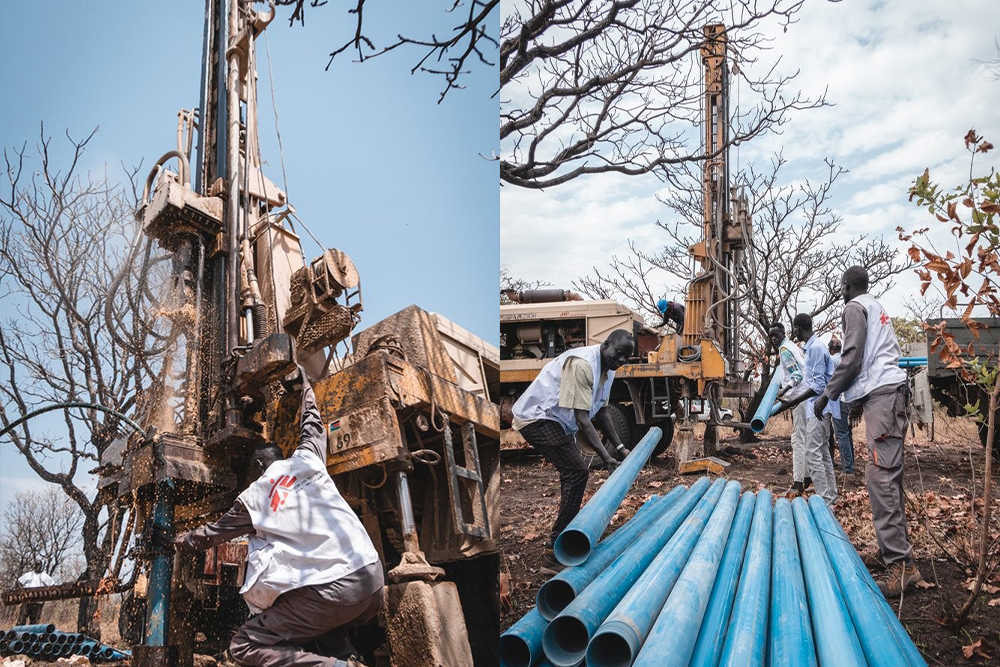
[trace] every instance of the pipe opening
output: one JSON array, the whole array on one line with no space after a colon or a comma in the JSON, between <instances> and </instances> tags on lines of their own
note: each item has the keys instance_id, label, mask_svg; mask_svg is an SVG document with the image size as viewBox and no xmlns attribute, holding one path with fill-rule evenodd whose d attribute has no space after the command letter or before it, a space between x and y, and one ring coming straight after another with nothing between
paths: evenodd
<instances>
[{"instance_id":1,"label":"pipe opening","mask_svg":"<svg viewBox=\"0 0 1000 667\"><path fill-rule=\"evenodd\" d=\"M750 423L751 429L754 433L760 433L764 428L766 423L763 419L753 418Z\"/></svg>"},{"instance_id":2,"label":"pipe opening","mask_svg":"<svg viewBox=\"0 0 1000 667\"><path fill-rule=\"evenodd\" d=\"M557 618L550 623L545 632L543 639L545 654L556 667L572 667L581 662L584 657L590 637L586 626L578 619L568 616Z\"/></svg>"},{"instance_id":3,"label":"pipe opening","mask_svg":"<svg viewBox=\"0 0 1000 667\"><path fill-rule=\"evenodd\" d=\"M499 656L501 667L531 667L531 656L530 649L526 641L519 637L511 635L501 635L499 642Z\"/></svg>"},{"instance_id":4,"label":"pipe opening","mask_svg":"<svg viewBox=\"0 0 1000 667\"><path fill-rule=\"evenodd\" d=\"M556 579L551 579L540 588L536 601L536 605L540 614L547 620L552 620L575 599L575 592L568 582Z\"/></svg>"},{"instance_id":5,"label":"pipe opening","mask_svg":"<svg viewBox=\"0 0 1000 667\"><path fill-rule=\"evenodd\" d=\"M565 565L574 566L584 563L591 552L591 542L589 536L578 530L565 530L557 537L553 548L556 558Z\"/></svg>"},{"instance_id":6,"label":"pipe opening","mask_svg":"<svg viewBox=\"0 0 1000 667\"><path fill-rule=\"evenodd\" d=\"M607 632L596 635L587 649L587 665L593 667L629 667L632 663L631 649L627 641L618 634Z\"/></svg>"}]
</instances>

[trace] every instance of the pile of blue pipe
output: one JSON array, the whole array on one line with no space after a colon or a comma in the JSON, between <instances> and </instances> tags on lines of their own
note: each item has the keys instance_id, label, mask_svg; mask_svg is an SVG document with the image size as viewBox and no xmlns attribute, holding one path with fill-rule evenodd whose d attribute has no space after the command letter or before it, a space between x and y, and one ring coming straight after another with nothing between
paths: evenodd
<instances>
[{"instance_id":1,"label":"pile of blue pipe","mask_svg":"<svg viewBox=\"0 0 1000 667\"><path fill-rule=\"evenodd\" d=\"M706 666L748 667L819 666L926 667L925 661L885 600L839 523L820 497L772 500L770 491L742 492L739 482L701 478L689 488L678 486L664 496L652 496L628 522L594 545L585 558L547 581L537 593L536 606L500 636L500 662L503 667L635 667Z\"/></svg>"},{"instance_id":2,"label":"pile of blue pipe","mask_svg":"<svg viewBox=\"0 0 1000 667\"><path fill-rule=\"evenodd\" d=\"M116 662L131 657L130 651L122 651L106 645L79 633L68 633L57 631L53 624L16 625L9 630L0 630L0 656L24 655L40 661L54 661L61 657L76 655L86 656L91 662Z\"/></svg>"}]
</instances>

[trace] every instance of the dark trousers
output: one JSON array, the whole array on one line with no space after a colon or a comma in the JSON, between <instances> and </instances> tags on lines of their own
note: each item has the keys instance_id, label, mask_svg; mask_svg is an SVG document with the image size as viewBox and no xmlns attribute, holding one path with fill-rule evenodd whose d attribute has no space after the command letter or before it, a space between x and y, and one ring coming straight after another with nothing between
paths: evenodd
<instances>
[{"instance_id":1,"label":"dark trousers","mask_svg":"<svg viewBox=\"0 0 1000 667\"><path fill-rule=\"evenodd\" d=\"M253 616L237 631L230 644L230 653L235 662L242 666L282 667L295 665L301 667L345 667L345 661L311 652L309 648L340 645L340 648L327 649L336 653L348 646L345 626L350 623L361 623L373 618L381 606L383 595L382 565L378 562L330 583L303 587L284 593L277 598L272 606L260 614Z\"/></svg>"},{"instance_id":2,"label":"dark trousers","mask_svg":"<svg viewBox=\"0 0 1000 667\"><path fill-rule=\"evenodd\" d=\"M38 602L26 602L21 604L18 618L17 625L30 625L39 623L44 603Z\"/></svg>"},{"instance_id":3,"label":"dark trousers","mask_svg":"<svg viewBox=\"0 0 1000 667\"><path fill-rule=\"evenodd\" d=\"M547 460L557 468L560 478L561 492L559 510L550 535L552 542L579 512L588 479L588 467L576 445L574 436L566 434L559 423L549 420L538 420L527 425L519 431L523 438Z\"/></svg>"},{"instance_id":4,"label":"dark trousers","mask_svg":"<svg viewBox=\"0 0 1000 667\"><path fill-rule=\"evenodd\" d=\"M841 407L841 418L833 420L834 429L837 445L841 458L841 464L845 473L854 474L854 456L852 434L849 421L848 410L843 404Z\"/></svg>"}]
</instances>

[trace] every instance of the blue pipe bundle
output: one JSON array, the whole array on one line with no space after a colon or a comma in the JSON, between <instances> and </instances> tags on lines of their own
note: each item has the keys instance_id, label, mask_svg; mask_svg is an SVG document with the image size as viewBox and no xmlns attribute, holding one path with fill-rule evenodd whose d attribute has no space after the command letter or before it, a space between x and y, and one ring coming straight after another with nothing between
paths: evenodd
<instances>
[{"instance_id":1,"label":"blue pipe bundle","mask_svg":"<svg viewBox=\"0 0 1000 667\"><path fill-rule=\"evenodd\" d=\"M119 650L77 633L64 633L56 630L54 625L37 624L16 626L7 631L0 630L0 656L17 655L25 655L42 660L53 661L60 657L67 657L74 654L88 657L91 662L118 662L131 657L131 652Z\"/></svg>"},{"instance_id":2,"label":"blue pipe bundle","mask_svg":"<svg viewBox=\"0 0 1000 667\"><path fill-rule=\"evenodd\" d=\"M583 564L565 569L538 592L537 605L500 637L501 667L624 667L815 666L926 667L925 661L875 584L835 517L819 498L774 501L768 491L741 493L739 483L701 478L690 489L674 488L667 496L651 498L631 520L597 544Z\"/></svg>"}]
</instances>

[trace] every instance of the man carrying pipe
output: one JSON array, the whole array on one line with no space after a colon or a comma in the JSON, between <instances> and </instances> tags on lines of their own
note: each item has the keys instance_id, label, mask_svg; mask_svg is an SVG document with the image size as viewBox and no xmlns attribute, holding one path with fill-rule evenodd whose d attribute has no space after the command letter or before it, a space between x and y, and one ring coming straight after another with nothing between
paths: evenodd
<instances>
[{"instance_id":1,"label":"man carrying pipe","mask_svg":"<svg viewBox=\"0 0 1000 667\"><path fill-rule=\"evenodd\" d=\"M793 335L796 340L805 342L805 390L797 400L804 400L806 408L806 462L816 488L816 492L829 506L835 502L838 496L831 454L828 444L830 432L830 416L839 417L840 413L839 401L831 401L819 417L813 411L817 396L823 393L833 373L834 365L826 346L814 332L812 318L808 313L798 313L793 320Z\"/></svg>"},{"instance_id":2,"label":"man carrying pipe","mask_svg":"<svg viewBox=\"0 0 1000 667\"><path fill-rule=\"evenodd\" d=\"M853 441L849 417L849 410L845 407L839 411L841 416L832 418L837 447L840 454L843 473L847 479L854 476L854 460ZM829 345L829 351L835 368L840 365L842 345L838 338L833 337Z\"/></svg>"},{"instance_id":3,"label":"man carrying pipe","mask_svg":"<svg viewBox=\"0 0 1000 667\"><path fill-rule=\"evenodd\" d=\"M219 520L176 537L176 546L188 549L205 549L244 535L250 535L246 577L241 593L254 615L240 628L230 643L230 653L237 665L364 667L355 655L347 637L346 624L369 620L380 610L383 594L383 566L363 525L338 491L326 468L327 436L310 383L301 367L294 383L302 382L300 441L288 459L274 443L260 447L251 455L251 476L257 479L239 495L232 508ZM333 659L306 651L302 645L319 637L338 657Z\"/></svg>"},{"instance_id":4,"label":"man carrying pipe","mask_svg":"<svg viewBox=\"0 0 1000 667\"><path fill-rule=\"evenodd\" d=\"M845 305L842 322L844 337L842 358L824 392L815 402L813 414L820 417L830 401L840 398L865 411L866 441L870 462L864 473L872 509L876 536L887 571L877 584L886 596L896 596L923 577L912 560L912 550L907 531L903 485L904 438L909 424L906 413L908 388L906 372L899 368L900 348L889 316L875 298L868 294L869 276L864 267L852 266L843 274L842 293Z\"/></svg>"},{"instance_id":5,"label":"man carrying pipe","mask_svg":"<svg viewBox=\"0 0 1000 667\"><path fill-rule=\"evenodd\" d=\"M555 557L552 546L556 538L580 510L588 475L588 467L576 445L576 433L582 434L583 442L600 457L609 471L613 471L629 452L621 441L605 408L609 399L615 371L631 357L634 351L634 342L630 333L624 330L614 330L602 344L567 350L546 365L513 406L513 426L532 447L540 452L559 471L561 490L559 510L553 526L543 563L551 570L558 571L563 567ZM614 457L604 448L593 421L613 445Z\"/></svg>"},{"instance_id":6,"label":"man carrying pipe","mask_svg":"<svg viewBox=\"0 0 1000 667\"><path fill-rule=\"evenodd\" d=\"M32 570L27 571L18 578L17 582L20 587L25 589L56 585L54 581L50 575L44 571L43 564L40 560L36 560ZM17 625L30 625L39 623L44 603L27 601L22 603L19 610Z\"/></svg>"},{"instance_id":7,"label":"man carrying pipe","mask_svg":"<svg viewBox=\"0 0 1000 667\"><path fill-rule=\"evenodd\" d=\"M778 395L778 399L783 405L780 411L793 408L792 417L793 427L791 437L791 442L793 457L793 483L786 493L787 497L792 498L800 495L812 482L806 460L807 417L805 404L794 400L801 396L806 388L803 384L804 359L799 349L786 335L784 324L775 323L770 327L768 336L772 349L779 357L777 372L781 373L780 387Z\"/></svg>"}]
</instances>

